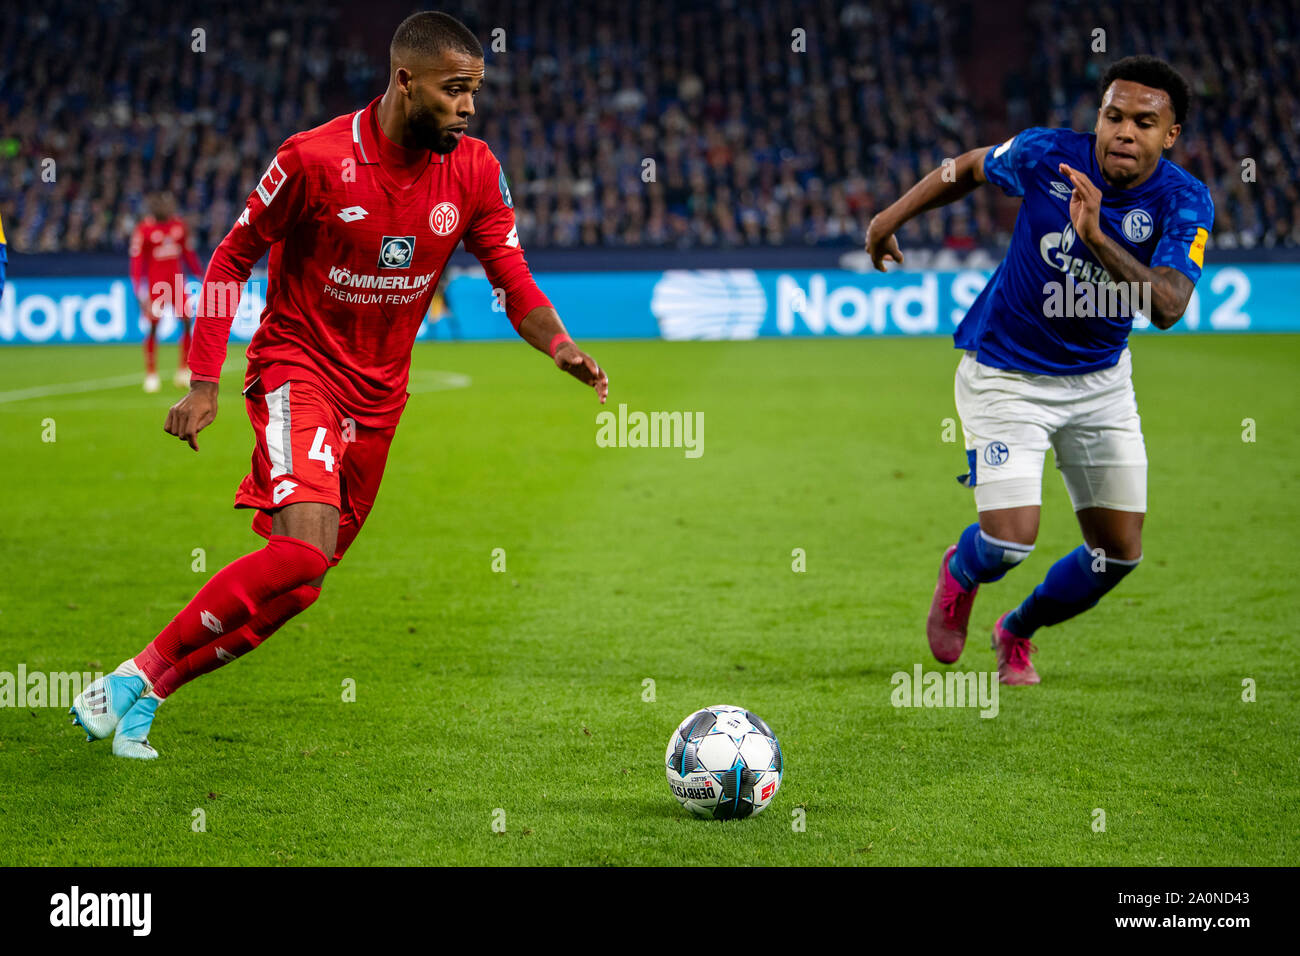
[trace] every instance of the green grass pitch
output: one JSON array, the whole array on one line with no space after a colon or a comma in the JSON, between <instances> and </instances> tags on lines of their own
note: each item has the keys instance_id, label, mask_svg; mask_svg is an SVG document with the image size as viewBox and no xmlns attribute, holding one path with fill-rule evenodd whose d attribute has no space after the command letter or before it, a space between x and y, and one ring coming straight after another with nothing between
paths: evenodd
<instances>
[{"instance_id":1,"label":"green grass pitch","mask_svg":"<svg viewBox=\"0 0 1300 956\"><path fill-rule=\"evenodd\" d=\"M520 343L418 345L414 387L373 516L317 604L249 656L183 688L161 709L151 737L163 758L147 765L113 758L107 741L88 746L60 708L0 708L0 864L805 864L1293 865L1300 861L1296 542L1300 521L1299 336L1145 336L1133 342L1135 381L1152 466L1144 564L1094 611L1036 636L1041 686L1003 689L996 719L969 709L893 708L891 674L931 660L923 628L940 553L974 517L961 444L942 441L957 356L945 339L587 344L611 373L611 409L704 412L704 451L596 447L596 398ZM253 443L238 391L243 361L231 356L220 415L193 453L160 430L173 394L143 395L138 385L14 400L19 389L133 374L140 365L137 347L16 347L1 350L0 672L109 670L147 643L215 570L261 543L230 504ZM761 715L779 736L788 760L782 790L762 816L730 824L690 819L668 792L661 758L671 730L694 708L738 703ZM1080 538L1058 475L1048 466L1039 546L1026 564L979 595L961 670L991 670L988 631ZM468 377L468 387L446 388L446 371ZM793 549L805 550L806 572L792 571ZM506 573L491 570L496 548L505 549ZM1243 680L1255 682L1257 700L1243 701ZM175 346L161 348L167 380ZM202 547L207 571L191 570Z\"/></svg>"}]
</instances>

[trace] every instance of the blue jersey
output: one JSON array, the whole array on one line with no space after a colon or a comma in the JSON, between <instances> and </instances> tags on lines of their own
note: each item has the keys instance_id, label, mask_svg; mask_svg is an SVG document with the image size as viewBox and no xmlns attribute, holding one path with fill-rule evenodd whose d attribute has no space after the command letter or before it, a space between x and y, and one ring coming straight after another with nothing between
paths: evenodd
<instances>
[{"instance_id":1,"label":"blue jersey","mask_svg":"<svg viewBox=\"0 0 1300 956\"><path fill-rule=\"evenodd\" d=\"M1031 128L985 154L984 177L1009 195L1024 197L1007 254L954 333L955 347L976 352L978 362L995 367L1049 375L1079 374L1114 367L1125 348L1132 316L1112 315L1087 318L1048 317L1051 285L1068 290L1067 276L1077 283L1107 284L1112 279L1092 251L1075 235L1068 209L1073 185L1057 168L1062 162L1087 176L1102 192L1100 223L1102 230L1140 262L1152 267L1169 266L1197 282L1202 269L1204 248L1213 222L1213 204L1207 187L1175 163L1162 158L1152 176L1136 188L1118 189L1105 182L1096 158L1096 135L1061 129Z\"/></svg>"}]
</instances>

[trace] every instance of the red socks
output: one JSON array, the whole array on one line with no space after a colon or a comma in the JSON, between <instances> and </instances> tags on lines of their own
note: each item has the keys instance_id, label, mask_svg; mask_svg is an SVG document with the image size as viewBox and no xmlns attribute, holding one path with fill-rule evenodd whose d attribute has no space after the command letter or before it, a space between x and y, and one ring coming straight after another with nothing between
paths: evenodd
<instances>
[{"instance_id":1,"label":"red socks","mask_svg":"<svg viewBox=\"0 0 1300 956\"><path fill-rule=\"evenodd\" d=\"M150 323L149 331L147 332L144 344L144 348L146 367L146 371L151 374L156 373L157 361L156 357L157 347L157 323Z\"/></svg>"},{"instance_id":2,"label":"red socks","mask_svg":"<svg viewBox=\"0 0 1300 956\"><path fill-rule=\"evenodd\" d=\"M182 323L181 328L181 334L179 342L179 358L178 369L188 369L188 358L191 345L191 325L188 323Z\"/></svg>"},{"instance_id":3,"label":"red socks","mask_svg":"<svg viewBox=\"0 0 1300 956\"><path fill-rule=\"evenodd\" d=\"M267 602L296 589L325 573L328 568L327 556L318 548L299 539L273 534L264 548L239 558L214 575L190 602L153 641L136 656L135 661L151 684L157 681L178 661L224 634L233 634L250 621Z\"/></svg>"},{"instance_id":4,"label":"red socks","mask_svg":"<svg viewBox=\"0 0 1300 956\"><path fill-rule=\"evenodd\" d=\"M181 686L197 677L215 670L258 646L286 622L311 605L320 596L320 588L305 584L264 604L250 621L237 631L220 636L205 646L193 651L175 664L154 684L153 694L164 699Z\"/></svg>"}]
</instances>

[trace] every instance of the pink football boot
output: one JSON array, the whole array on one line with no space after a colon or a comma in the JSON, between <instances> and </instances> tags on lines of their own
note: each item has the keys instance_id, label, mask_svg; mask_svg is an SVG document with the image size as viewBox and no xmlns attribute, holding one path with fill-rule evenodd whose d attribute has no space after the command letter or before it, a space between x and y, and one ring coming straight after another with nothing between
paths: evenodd
<instances>
[{"instance_id":1,"label":"pink football boot","mask_svg":"<svg viewBox=\"0 0 1300 956\"><path fill-rule=\"evenodd\" d=\"M960 657L966 640L968 623L974 599L978 591L978 585L968 591L962 587L949 570L949 563L958 546L953 545L946 550L943 557L926 627L930 648L935 658L944 663L953 663Z\"/></svg>"},{"instance_id":2,"label":"pink football boot","mask_svg":"<svg viewBox=\"0 0 1300 956\"><path fill-rule=\"evenodd\" d=\"M1000 617L994 627L991 645L997 656L999 679L1000 683L1007 685L1031 685L1040 683L1040 678L1030 661L1029 655L1038 651L1029 639L1015 636L1003 627L1003 623L1010 611Z\"/></svg>"}]
</instances>

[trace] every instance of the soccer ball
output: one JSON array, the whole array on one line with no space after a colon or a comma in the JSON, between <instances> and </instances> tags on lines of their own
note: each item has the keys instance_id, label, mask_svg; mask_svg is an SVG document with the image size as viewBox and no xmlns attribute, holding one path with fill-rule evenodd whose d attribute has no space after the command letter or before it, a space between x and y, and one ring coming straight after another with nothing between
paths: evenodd
<instances>
[{"instance_id":1,"label":"soccer ball","mask_svg":"<svg viewBox=\"0 0 1300 956\"><path fill-rule=\"evenodd\" d=\"M679 802L697 816L718 819L739 819L759 813L771 802L780 786L783 772L783 757L777 738L763 720L742 708L725 705L716 705L693 713L680 724L669 740L666 753L666 775L671 790Z\"/></svg>"}]
</instances>

